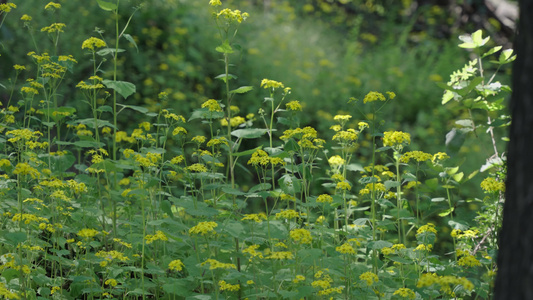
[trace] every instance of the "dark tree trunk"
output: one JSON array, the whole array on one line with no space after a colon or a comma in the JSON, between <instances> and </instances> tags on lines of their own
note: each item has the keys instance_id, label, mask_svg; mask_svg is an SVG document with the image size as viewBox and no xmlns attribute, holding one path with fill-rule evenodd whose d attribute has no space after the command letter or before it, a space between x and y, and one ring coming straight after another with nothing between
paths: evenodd
<instances>
[{"instance_id":1,"label":"dark tree trunk","mask_svg":"<svg viewBox=\"0 0 533 300\"><path fill-rule=\"evenodd\" d=\"M513 93L511 99L511 105L512 123L510 131L510 139L508 151L508 164L506 194L503 217L503 226L499 241L498 270L495 286L495 298L503 300L533 299L533 0L520 0L519 4L520 10L519 24L514 47L517 54L517 59L514 63L513 70Z\"/></svg>"}]
</instances>

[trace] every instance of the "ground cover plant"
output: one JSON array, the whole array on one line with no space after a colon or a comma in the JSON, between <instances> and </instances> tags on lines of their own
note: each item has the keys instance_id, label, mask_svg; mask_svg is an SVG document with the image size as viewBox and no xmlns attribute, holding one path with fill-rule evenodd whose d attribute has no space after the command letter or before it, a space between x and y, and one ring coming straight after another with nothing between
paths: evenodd
<instances>
[{"instance_id":1,"label":"ground cover plant","mask_svg":"<svg viewBox=\"0 0 533 300\"><path fill-rule=\"evenodd\" d=\"M347 299L415 299L490 298L497 251L496 235L501 218L506 160L499 146L496 128L508 125L502 93L509 90L486 71L486 60L493 59L497 67L513 61L512 50L486 46L489 39L480 30L463 37L460 47L470 49L476 58L440 85L445 91L442 104L458 106L468 114L449 135L449 143L457 143L470 135L486 137L493 152L482 169L485 178L479 188L479 202L459 199L457 190L477 173L464 174L445 152L428 153L411 148L412 136L388 123L382 115L398 97L391 91L370 91L346 101L351 113L334 115L328 125L331 138L323 139L323 133L299 120L306 108L290 93L299 88L269 78L236 87L239 68L234 61L241 47L234 42L238 29L254 16L214 0L204 3L212 9L212 21L218 30L215 53L220 59L220 75L213 78L220 86L220 95L213 95L192 111L178 111L161 105L154 111L127 102L136 92L137 83L121 80L119 72L123 51L136 49L136 40L126 32L140 6L124 18L118 2L97 1L101 10L114 21L115 33L96 31L79 45L86 54L80 58L61 52L62 35L67 29L63 23L53 23L38 30L50 38L53 52L28 51L28 61L13 66L11 79L0 86L10 93L1 114L0 192L1 196L0 294L6 299ZM90 74L76 85L86 107L77 108L62 99L63 80L75 71L81 59L93 66ZM238 98L254 89L263 95L253 113L242 114ZM127 112L140 120L133 130L123 131L116 119ZM10 3L0 5L0 26L17 6ZM241 186L238 174L255 178L255 186ZM51 2L42 7L49 12L61 9L61 3ZM31 30L32 16L23 13L20 21ZM165 104L169 93L160 91L157 102ZM477 216L470 215L470 205L481 207ZM204 126L206 135L189 134Z\"/></svg>"}]
</instances>

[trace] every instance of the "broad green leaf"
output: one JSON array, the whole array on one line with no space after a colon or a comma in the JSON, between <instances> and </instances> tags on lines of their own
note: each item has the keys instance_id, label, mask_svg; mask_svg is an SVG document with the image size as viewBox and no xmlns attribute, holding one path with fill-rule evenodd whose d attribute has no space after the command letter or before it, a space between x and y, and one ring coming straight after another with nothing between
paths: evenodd
<instances>
[{"instance_id":1,"label":"broad green leaf","mask_svg":"<svg viewBox=\"0 0 533 300\"><path fill-rule=\"evenodd\" d=\"M260 137L269 131L267 130L269 129L252 128L248 128L246 129L238 129L231 132L231 136L232 135L238 138L247 139L252 139Z\"/></svg>"},{"instance_id":2,"label":"broad green leaf","mask_svg":"<svg viewBox=\"0 0 533 300\"><path fill-rule=\"evenodd\" d=\"M99 143L95 141L77 141L73 143L76 147L85 148L99 148L104 146L106 144L102 143Z\"/></svg>"},{"instance_id":3,"label":"broad green leaf","mask_svg":"<svg viewBox=\"0 0 533 300\"><path fill-rule=\"evenodd\" d=\"M346 166L346 170L352 171L355 172L360 172L364 171L364 168L359 164L351 163L353 164L350 164Z\"/></svg>"},{"instance_id":4,"label":"broad green leaf","mask_svg":"<svg viewBox=\"0 0 533 300\"><path fill-rule=\"evenodd\" d=\"M133 38L130 34L123 34L123 35L126 39L127 40L136 48L137 54L139 51L137 45L134 39Z\"/></svg>"},{"instance_id":5,"label":"broad green leaf","mask_svg":"<svg viewBox=\"0 0 533 300\"><path fill-rule=\"evenodd\" d=\"M215 50L218 52L222 53L229 54L234 52L230 44L229 45L229 40L225 40L221 45L216 47Z\"/></svg>"},{"instance_id":6,"label":"broad green leaf","mask_svg":"<svg viewBox=\"0 0 533 300\"><path fill-rule=\"evenodd\" d=\"M4 233L3 236L9 243L10 244L14 246L18 245L20 243L24 242L27 238L27 236L25 232L6 232L8 233Z\"/></svg>"},{"instance_id":7,"label":"broad green leaf","mask_svg":"<svg viewBox=\"0 0 533 300\"><path fill-rule=\"evenodd\" d=\"M446 210L445 211L438 214L440 217L444 217L449 215L450 214L454 211L454 210L453 206L452 208L450 208Z\"/></svg>"},{"instance_id":8,"label":"broad green leaf","mask_svg":"<svg viewBox=\"0 0 533 300\"><path fill-rule=\"evenodd\" d=\"M395 188L399 186L401 184L397 181L394 181L388 180L384 182L385 188L388 190L392 188Z\"/></svg>"},{"instance_id":9,"label":"broad green leaf","mask_svg":"<svg viewBox=\"0 0 533 300\"><path fill-rule=\"evenodd\" d=\"M377 240L379 241L372 241L368 243L368 247L374 250L378 250L382 249L386 247L391 247L393 244L391 242L382 240Z\"/></svg>"},{"instance_id":10,"label":"broad green leaf","mask_svg":"<svg viewBox=\"0 0 533 300\"><path fill-rule=\"evenodd\" d=\"M170 201L167 200L163 200L161 203L161 207L162 211L172 218L173 219L175 218L171 208L171 204Z\"/></svg>"},{"instance_id":11,"label":"broad green leaf","mask_svg":"<svg viewBox=\"0 0 533 300\"><path fill-rule=\"evenodd\" d=\"M445 168L445 170L446 174L451 176L455 174L456 174L459 169L459 167L447 167L449 168Z\"/></svg>"},{"instance_id":12,"label":"broad green leaf","mask_svg":"<svg viewBox=\"0 0 533 300\"><path fill-rule=\"evenodd\" d=\"M294 194L300 192L301 189L300 180L295 177L294 176L289 174L284 174L278 181L278 183L283 191L287 194Z\"/></svg>"},{"instance_id":13,"label":"broad green leaf","mask_svg":"<svg viewBox=\"0 0 533 300\"><path fill-rule=\"evenodd\" d=\"M501 50L502 46L498 46L491 48L491 49L482 55L481 58L487 57L488 56L500 50Z\"/></svg>"},{"instance_id":14,"label":"broad green leaf","mask_svg":"<svg viewBox=\"0 0 533 300\"><path fill-rule=\"evenodd\" d=\"M232 195L240 196L243 195L247 194L239 190L232 188L228 187L224 187L220 190L222 190L222 192Z\"/></svg>"},{"instance_id":15,"label":"broad green leaf","mask_svg":"<svg viewBox=\"0 0 533 300\"><path fill-rule=\"evenodd\" d=\"M256 185L249 190L249 193L254 193L259 191L263 191L267 190L271 188L271 184L267 183L262 183L257 185Z\"/></svg>"},{"instance_id":16,"label":"broad green leaf","mask_svg":"<svg viewBox=\"0 0 533 300\"><path fill-rule=\"evenodd\" d=\"M127 97L136 92L136 88L134 84L129 82L122 81L104 80L103 79L103 84L119 93L121 95L126 99Z\"/></svg>"},{"instance_id":17,"label":"broad green leaf","mask_svg":"<svg viewBox=\"0 0 533 300\"><path fill-rule=\"evenodd\" d=\"M149 110L147 108L139 106L129 105L118 104L116 105L120 106L124 108L128 108L142 113L147 113Z\"/></svg>"},{"instance_id":18,"label":"broad green leaf","mask_svg":"<svg viewBox=\"0 0 533 300\"><path fill-rule=\"evenodd\" d=\"M104 1L102 0L97 0L97 2L100 8L107 11L112 11L117 9L118 8L117 5L111 2Z\"/></svg>"},{"instance_id":19,"label":"broad green leaf","mask_svg":"<svg viewBox=\"0 0 533 300\"><path fill-rule=\"evenodd\" d=\"M125 52L127 50L122 49L108 48L102 48L96 52L97 55L102 56L108 55L108 54Z\"/></svg>"},{"instance_id":20,"label":"broad green leaf","mask_svg":"<svg viewBox=\"0 0 533 300\"><path fill-rule=\"evenodd\" d=\"M221 74L217 76L216 75L215 79L219 79L225 82L229 79L229 80L233 79L237 79L238 77L232 74L228 74L226 77L226 74Z\"/></svg>"},{"instance_id":21,"label":"broad green leaf","mask_svg":"<svg viewBox=\"0 0 533 300\"><path fill-rule=\"evenodd\" d=\"M250 155L252 154L256 151L263 148L260 146L258 147L244 151L240 152L232 153L232 156L237 157Z\"/></svg>"},{"instance_id":22,"label":"broad green leaf","mask_svg":"<svg viewBox=\"0 0 533 300\"><path fill-rule=\"evenodd\" d=\"M236 93L238 94L242 94L247 92L253 90L253 86L243 86L236 89L230 91L229 93L232 94Z\"/></svg>"},{"instance_id":23,"label":"broad green leaf","mask_svg":"<svg viewBox=\"0 0 533 300\"><path fill-rule=\"evenodd\" d=\"M223 231L229 233L232 237L237 238L242 237L242 236L245 231L243 225L239 222L234 220L228 219L227 220L224 224Z\"/></svg>"},{"instance_id":24,"label":"broad green leaf","mask_svg":"<svg viewBox=\"0 0 533 300\"><path fill-rule=\"evenodd\" d=\"M71 107L63 106L63 107L39 109L39 112L41 112L46 116L48 116L56 122L68 116L73 115L76 111L75 107Z\"/></svg>"},{"instance_id":25,"label":"broad green leaf","mask_svg":"<svg viewBox=\"0 0 533 300\"><path fill-rule=\"evenodd\" d=\"M458 173L452 176L452 177L456 182L460 182L464 176L464 174L465 173L461 172L459 173Z\"/></svg>"},{"instance_id":26,"label":"broad green leaf","mask_svg":"<svg viewBox=\"0 0 533 300\"><path fill-rule=\"evenodd\" d=\"M285 143L283 147L285 151L289 152L297 152L300 150L300 146L298 144L294 139L290 138Z\"/></svg>"},{"instance_id":27,"label":"broad green leaf","mask_svg":"<svg viewBox=\"0 0 533 300\"><path fill-rule=\"evenodd\" d=\"M516 59L516 55L512 55L513 53L513 49L505 49L507 50L503 50L499 57L499 63L502 64L510 63Z\"/></svg>"}]
</instances>

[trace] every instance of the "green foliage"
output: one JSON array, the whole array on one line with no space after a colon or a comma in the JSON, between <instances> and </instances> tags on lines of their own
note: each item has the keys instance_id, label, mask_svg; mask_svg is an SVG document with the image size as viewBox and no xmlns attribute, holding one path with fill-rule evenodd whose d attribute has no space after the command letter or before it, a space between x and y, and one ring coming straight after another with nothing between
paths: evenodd
<instances>
[{"instance_id":1,"label":"green foliage","mask_svg":"<svg viewBox=\"0 0 533 300\"><path fill-rule=\"evenodd\" d=\"M332 113L340 106L323 106L330 118L306 118L304 113L316 108L294 99L301 89L315 94L306 76L289 87L283 82L243 75L235 65L243 51L237 40L254 17L245 12L222 7L220 1L190 5L204 9L204 24L210 10L215 29L190 33L176 31L186 39L209 37L210 48L194 51L193 41L186 48L201 66L207 58L217 62L212 73L195 67L179 75L177 87L196 86L188 91L195 101L185 102L180 94L165 88L167 72L150 75L150 63L158 51L147 49L148 56L132 55L148 45L180 49L181 40L157 38L167 32L151 25L143 38L125 32L146 24L134 18L153 20L149 13L178 2L152 2L146 13L139 6L124 14L124 3L97 0L93 6L81 7L70 2L46 4L44 15L21 18L34 47L25 64L15 64L10 80L6 80L7 100L0 118L0 213L0 295L9 299L149 298L168 299L318 298L375 299L489 298L495 269L496 241L505 169L492 159L480 169L494 174L482 182L484 208L475 219L470 217L469 202L461 201L459 189L476 174L467 175L445 152L406 151L416 146L418 137L397 129L390 110L401 106L402 94L343 90L341 81L328 90L319 89L315 97L366 94L341 105L344 111ZM491 128L505 125L499 93L506 88L484 77L481 60L499 52L499 48L480 53L488 39L476 32L460 46L479 51L477 62L452 75L452 80L444 86L446 103L462 105L470 112L478 109L490 115L486 126L494 143ZM106 29L74 34L61 23L53 23L37 35L31 22L58 17L67 7L106 17ZM481 126L475 117L459 119L455 132L474 133ZM167 71L170 64L186 71L187 59L164 56L159 70ZM184 10L176 10L157 21L172 20L174 25L188 21ZM292 68L289 49L279 46L278 50L286 68ZM513 60L512 52L504 50L496 63L501 65ZM263 59L272 71L276 69L274 50L271 61ZM322 67L336 65L323 55ZM381 15L377 0L367 2ZM81 49L82 55L69 55L71 49ZM255 73L259 71L259 60L252 64ZM206 98L204 84L214 96ZM319 81L328 82L328 76L318 75ZM260 96L264 102L244 100ZM136 77L134 68L146 69ZM301 126L307 122L317 122L316 126ZM357 88L377 87L380 82ZM16 9L31 11L22 5ZM1 57L7 61L17 56Z\"/></svg>"}]
</instances>

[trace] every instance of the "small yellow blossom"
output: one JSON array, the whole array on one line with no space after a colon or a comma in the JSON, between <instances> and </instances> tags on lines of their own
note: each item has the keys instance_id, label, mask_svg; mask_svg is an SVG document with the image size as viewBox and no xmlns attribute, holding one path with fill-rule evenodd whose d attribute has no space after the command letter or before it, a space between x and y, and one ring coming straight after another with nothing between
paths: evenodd
<instances>
[{"instance_id":1,"label":"small yellow blossom","mask_svg":"<svg viewBox=\"0 0 533 300\"><path fill-rule=\"evenodd\" d=\"M235 264L227 263L223 263L214 259L208 259L204 262L200 264L203 266L209 263L209 268L210 270L219 269L236 269L236 268Z\"/></svg>"},{"instance_id":2,"label":"small yellow blossom","mask_svg":"<svg viewBox=\"0 0 533 300\"><path fill-rule=\"evenodd\" d=\"M322 194L318 196L316 201L319 203L323 203L327 202L328 203L332 203L333 201L333 197L327 194Z\"/></svg>"},{"instance_id":3,"label":"small yellow blossom","mask_svg":"<svg viewBox=\"0 0 533 300\"><path fill-rule=\"evenodd\" d=\"M212 99L210 99L206 101L200 106L203 108L209 108L207 109L211 112L222 112L222 109L220 105L217 100Z\"/></svg>"},{"instance_id":4,"label":"small yellow blossom","mask_svg":"<svg viewBox=\"0 0 533 300\"><path fill-rule=\"evenodd\" d=\"M82 49L88 49L92 51L94 51L96 47L97 48L105 47L106 45L106 43L102 40L98 38L92 37L90 38L85 40L82 44Z\"/></svg>"},{"instance_id":5,"label":"small yellow blossom","mask_svg":"<svg viewBox=\"0 0 533 300\"><path fill-rule=\"evenodd\" d=\"M487 177L482 181L480 185L483 190L487 193L492 193L505 192L505 183L501 181L498 181L496 178L492 177Z\"/></svg>"},{"instance_id":6,"label":"small yellow blossom","mask_svg":"<svg viewBox=\"0 0 533 300\"><path fill-rule=\"evenodd\" d=\"M384 146L388 146L402 148L406 145L409 145L411 141L410 140L410 134L399 131L386 131L388 132L384 132L383 142Z\"/></svg>"},{"instance_id":7,"label":"small yellow blossom","mask_svg":"<svg viewBox=\"0 0 533 300\"><path fill-rule=\"evenodd\" d=\"M290 231L290 238L296 242L302 244L311 244L312 240L311 232L309 230L303 229L295 229Z\"/></svg>"},{"instance_id":8,"label":"small yellow blossom","mask_svg":"<svg viewBox=\"0 0 533 300\"><path fill-rule=\"evenodd\" d=\"M386 101L386 99L384 95L378 92L371 91L373 92L369 92L364 98L363 102L365 103L377 101L377 100L382 101Z\"/></svg>"},{"instance_id":9,"label":"small yellow blossom","mask_svg":"<svg viewBox=\"0 0 533 300\"><path fill-rule=\"evenodd\" d=\"M238 284L230 284L223 280L221 280L217 283L219 284L219 289L222 291L226 291L224 290L231 291L237 291L240 289L240 285Z\"/></svg>"},{"instance_id":10,"label":"small yellow blossom","mask_svg":"<svg viewBox=\"0 0 533 300\"><path fill-rule=\"evenodd\" d=\"M263 79L261 82L260 87L262 87L266 89L270 89L274 90L280 88L284 88L284 84L280 82L268 79Z\"/></svg>"},{"instance_id":11,"label":"small yellow blossom","mask_svg":"<svg viewBox=\"0 0 533 300\"><path fill-rule=\"evenodd\" d=\"M168 268L169 270L182 271L184 265L181 260L177 259L178 260L174 260L169 263Z\"/></svg>"},{"instance_id":12,"label":"small yellow blossom","mask_svg":"<svg viewBox=\"0 0 533 300\"><path fill-rule=\"evenodd\" d=\"M371 272L366 272L362 274L359 277L360 280L366 283L367 286L370 286L379 281L379 279L377 275Z\"/></svg>"},{"instance_id":13,"label":"small yellow blossom","mask_svg":"<svg viewBox=\"0 0 533 300\"><path fill-rule=\"evenodd\" d=\"M205 235L209 233L215 233L217 232L213 229L219 225L215 222L211 221L203 221L205 222L200 222L195 226L189 229L189 234L198 234Z\"/></svg>"},{"instance_id":14,"label":"small yellow blossom","mask_svg":"<svg viewBox=\"0 0 533 300\"><path fill-rule=\"evenodd\" d=\"M299 101L295 100L291 101L286 104L286 108L289 110L294 111L302 111L302 106Z\"/></svg>"}]
</instances>

